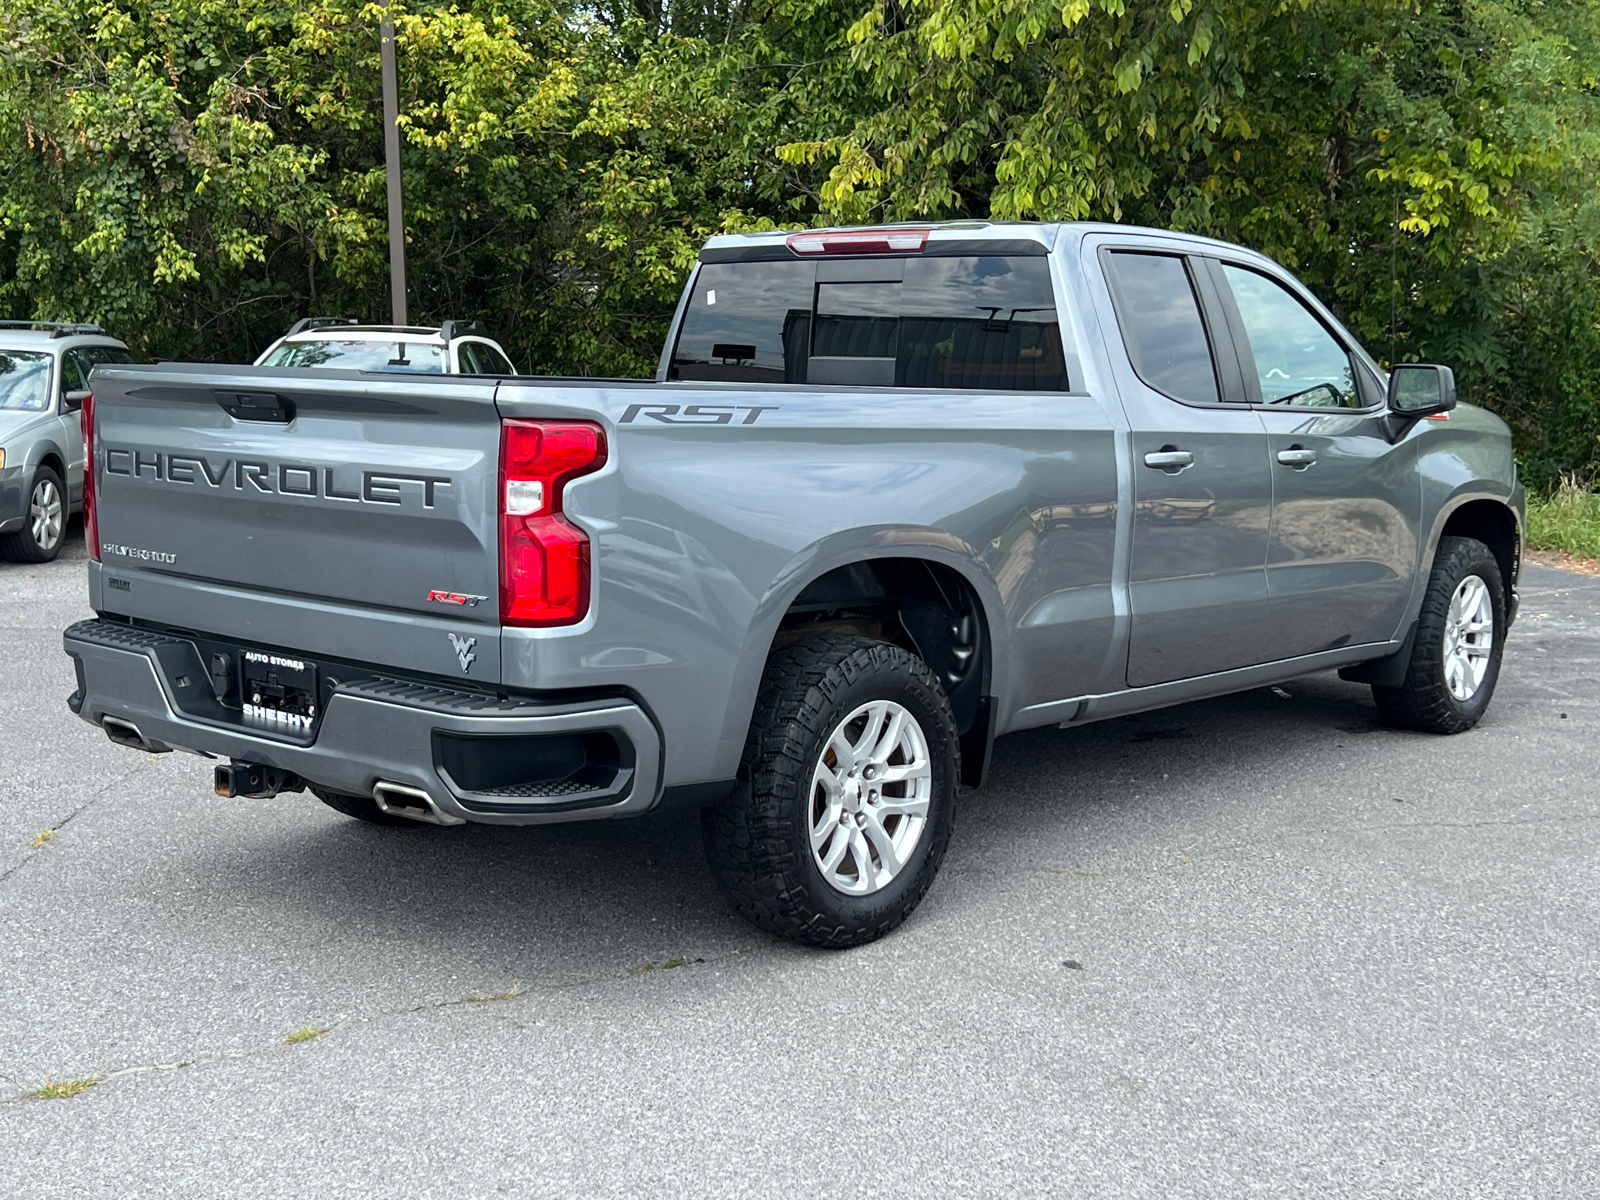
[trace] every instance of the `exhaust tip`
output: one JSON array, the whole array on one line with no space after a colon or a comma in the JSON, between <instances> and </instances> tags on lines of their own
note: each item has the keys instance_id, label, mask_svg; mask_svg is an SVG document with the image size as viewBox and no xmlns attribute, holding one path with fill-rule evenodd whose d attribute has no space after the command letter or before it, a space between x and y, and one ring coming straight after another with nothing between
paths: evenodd
<instances>
[{"instance_id":1,"label":"exhaust tip","mask_svg":"<svg viewBox=\"0 0 1600 1200\"><path fill-rule=\"evenodd\" d=\"M465 824L463 819L442 811L427 791L413 786L380 780L373 788L373 798L379 810L388 815L444 826Z\"/></svg>"},{"instance_id":2,"label":"exhaust tip","mask_svg":"<svg viewBox=\"0 0 1600 1200\"><path fill-rule=\"evenodd\" d=\"M105 714L101 720L101 726L110 740L116 744L154 754L169 753L172 748L161 742L146 738L134 723L125 719Z\"/></svg>"}]
</instances>

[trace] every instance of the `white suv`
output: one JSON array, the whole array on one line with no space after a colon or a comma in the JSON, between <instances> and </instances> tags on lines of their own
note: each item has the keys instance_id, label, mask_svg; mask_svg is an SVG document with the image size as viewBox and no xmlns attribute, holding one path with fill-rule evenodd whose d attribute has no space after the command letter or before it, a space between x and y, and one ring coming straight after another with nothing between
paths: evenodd
<instances>
[{"instance_id":1,"label":"white suv","mask_svg":"<svg viewBox=\"0 0 1600 1200\"><path fill-rule=\"evenodd\" d=\"M361 325L353 319L314 317L297 321L284 336L267 348L256 360L256 366L321 368L427 374L513 375L517 373L502 348L488 336L482 322L446 321L439 327Z\"/></svg>"},{"instance_id":2,"label":"white suv","mask_svg":"<svg viewBox=\"0 0 1600 1200\"><path fill-rule=\"evenodd\" d=\"M97 364L131 362L133 357L127 346L96 325L10 320L0 322L0 557L34 563L54 560L61 548L69 515L81 508L85 456L80 411L88 390L90 373Z\"/></svg>"}]
</instances>

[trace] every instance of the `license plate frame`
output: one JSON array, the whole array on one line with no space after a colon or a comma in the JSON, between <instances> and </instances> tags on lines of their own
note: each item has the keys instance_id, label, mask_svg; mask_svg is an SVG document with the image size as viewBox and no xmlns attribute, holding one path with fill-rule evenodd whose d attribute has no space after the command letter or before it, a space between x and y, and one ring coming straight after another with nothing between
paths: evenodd
<instances>
[{"instance_id":1,"label":"license plate frame","mask_svg":"<svg viewBox=\"0 0 1600 1200\"><path fill-rule=\"evenodd\" d=\"M320 694L320 669L317 663L305 657L254 649L240 649L239 654L239 672L242 712L246 724L275 732L305 735L313 734L321 717Z\"/></svg>"}]
</instances>

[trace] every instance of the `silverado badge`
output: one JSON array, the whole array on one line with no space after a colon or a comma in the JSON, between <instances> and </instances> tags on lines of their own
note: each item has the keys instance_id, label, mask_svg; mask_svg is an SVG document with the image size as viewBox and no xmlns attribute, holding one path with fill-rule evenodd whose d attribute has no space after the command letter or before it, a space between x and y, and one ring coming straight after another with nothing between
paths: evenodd
<instances>
[{"instance_id":1,"label":"silverado badge","mask_svg":"<svg viewBox=\"0 0 1600 1200\"><path fill-rule=\"evenodd\" d=\"M458 658L463 672L466 673L470 670L470 666L477 656L473 649L476 643L476 637L462 638L452 632L448 636Z\"/></svg>"}]
</instances>

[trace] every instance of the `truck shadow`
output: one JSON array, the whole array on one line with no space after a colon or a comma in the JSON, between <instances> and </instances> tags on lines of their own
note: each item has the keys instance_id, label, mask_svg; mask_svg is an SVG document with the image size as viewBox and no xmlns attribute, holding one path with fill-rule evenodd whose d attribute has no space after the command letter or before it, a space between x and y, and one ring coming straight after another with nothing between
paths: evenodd
<instances>
[{"instance_id":1,"label":"truck shadow","mask_svg":"<svg viewBox=\"0 0 1600 1200\"><path fill-rule=\"evenodd\" d=\"M280 824L242 871L232 857L228 879L215 885L236 905L246 890L252 907L302 912L314 927L336 912L360 941L414 943L417 950L537 978L586 968L600 955L615 969L766 946L771 942L732 913L708 873L700 845L698 813L678 812L625 820L538 827L391 828L364 826L297 797L313 811L296 815L288 838ZM1032 731L1000 739L988 787L963 796L947 868L981 875L1033 859L1070 854L1080 839L1113 847L1175 814L1176 808L1244 777L1263 778L1292 753L1303 763L1339 756L1350 739L1377 734L1406 738L1378 724L1367 690L1329 675L1076 729ZM941 907L1003 903L980 888L944 887L933 892ZM1130 804L1130 776L1158 780L1163 773L1179 782Z\"/></svg>"}]
</instances>

